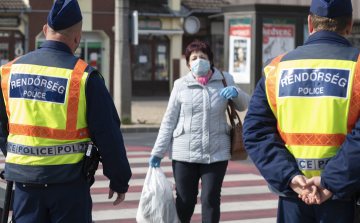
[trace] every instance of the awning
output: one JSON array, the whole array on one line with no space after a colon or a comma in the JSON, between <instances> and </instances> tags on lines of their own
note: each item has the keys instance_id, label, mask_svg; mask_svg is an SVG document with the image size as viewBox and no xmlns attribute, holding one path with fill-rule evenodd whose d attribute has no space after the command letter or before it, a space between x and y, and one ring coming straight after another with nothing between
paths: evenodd
<instances>
[{"instance_id":1,"label":"awning","mask_svg":"<svg viewBox=\"0 0 360 223\"><path fill-rule=\"evenodd\" d=\"M217 18L224 17L224 13L221 13L217 14L208 16L208 18L212 19L213 18Z\"/></svg>"},{"instance_id":2,"label":"awning","mask_svg":"<svg viewBox=\"0 0 360 223\"><path fill-rule=\"evenodd\" d=\"M155 35L169 35L184 34L184 31L182 30L138 30L138 34L141 35L146 35L150 34Z\"/></svg>"}]
</instances>

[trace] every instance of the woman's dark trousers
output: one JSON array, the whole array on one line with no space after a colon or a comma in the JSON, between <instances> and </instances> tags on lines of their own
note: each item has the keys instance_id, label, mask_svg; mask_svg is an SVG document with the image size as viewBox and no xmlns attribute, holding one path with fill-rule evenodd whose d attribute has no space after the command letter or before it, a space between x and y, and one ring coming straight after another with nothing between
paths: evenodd
<instances>
[{"instance_id":1,"label":"woman's dark trousers","mask_svg":"<svg viewBox=\"0 0 360 223\"><path fill-rule=\"evenodd\" d=\"M197 202L198 189L199 179L201 179L201 193L202 215L202 223L218 223L220 219L220 200L222 183L227 169L228 161L223 161L209 164L205 164L182 162L173 160L172 164L176 187L176 205L179 222L184 223L189 223L194 212L195 206Z\"/></svg>"}]
</instances>

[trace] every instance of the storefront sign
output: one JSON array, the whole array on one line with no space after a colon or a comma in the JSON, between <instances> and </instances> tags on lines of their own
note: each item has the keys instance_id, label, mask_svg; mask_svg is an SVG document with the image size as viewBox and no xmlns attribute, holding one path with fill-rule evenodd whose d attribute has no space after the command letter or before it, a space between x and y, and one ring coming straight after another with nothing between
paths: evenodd
<instances>
[{"instance_id":1,"label":"storefront sign","mask_svg":"<svg viewBox=\"0 0 360 223\"><path fill-rule=\"evenodd\" d=\"M264 66L267 60L295 49L295 40L294 36L296 20L286 19L264 19L263 24L263 57L262 61Z\"/></svg>"},{"instance_id":2,"label":"storefront sign","mask_svg":"<svg viewBox=\"0 0 360 223\"><path fill-rule=\"evenodd\" d=\"M19 25L19 18L17 17L0 17L0 26L3 27L18 27Z\"/></svg>"},{"instance_id":3,"label":"storefront sign","mask_svg":"<svg viewBox=\"0 0 360 223\"><path fill-rule=\"evenodd\" d=\"M159 30L163 27L162 26L161 20L139 20L138 23L138 29L143 30Z\"/></svg>"},{"instance_id":4,"label":"storefront sign","mask_svg":"<svg viewBox=\"0 0 360 223\"><path fill-rule=\"evenodd\" d=\"M250 84L250 63L251 41L251 27L249 18L244 19L234 19L230 20L230 24L229 55L229 72L234 78L235 83L244 84Z\"/></svg>"}]
</instances>

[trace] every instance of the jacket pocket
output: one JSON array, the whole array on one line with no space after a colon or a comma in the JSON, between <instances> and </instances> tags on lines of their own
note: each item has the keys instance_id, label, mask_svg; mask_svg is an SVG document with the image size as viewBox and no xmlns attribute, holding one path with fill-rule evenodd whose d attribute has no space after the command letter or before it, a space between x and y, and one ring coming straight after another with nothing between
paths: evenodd
<instances>
[{"instance_id":1,"label":"jacket pocket","mask_svg":"<svg viewBox=\"0 0 360 223\"><path fill-rule=\"evenodd\" d=\"M176 128L173 133L173 137L175 138L179 136L183 133L184 129L184 118L180 118L180 119Z\"/></svg>"}]
</instances>

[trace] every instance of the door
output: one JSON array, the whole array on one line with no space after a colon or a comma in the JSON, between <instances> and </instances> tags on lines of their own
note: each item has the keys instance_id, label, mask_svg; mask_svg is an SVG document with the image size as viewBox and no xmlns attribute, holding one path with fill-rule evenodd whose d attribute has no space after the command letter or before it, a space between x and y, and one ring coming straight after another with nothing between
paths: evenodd
<instances>
[{"instance_id":1,"label":"door","mask_svg":"<svg viewBox=\"0 0 360 223\"><path fill-rule=\"evenodd\" d=\"M139 44L136 46L132 46L131 51L132 75L132 96L169 96L169 39L165 36L151 36L139 35Z\"/></svg>"}]
</instances>

